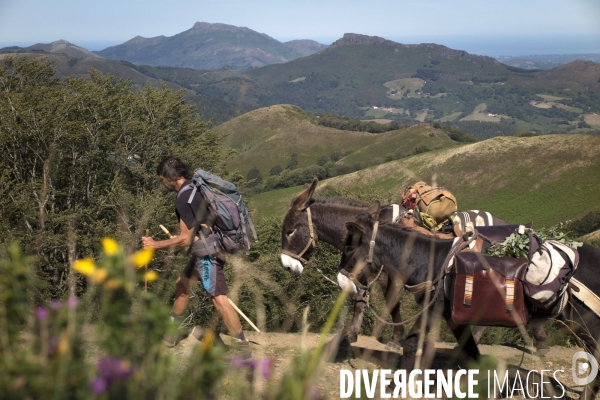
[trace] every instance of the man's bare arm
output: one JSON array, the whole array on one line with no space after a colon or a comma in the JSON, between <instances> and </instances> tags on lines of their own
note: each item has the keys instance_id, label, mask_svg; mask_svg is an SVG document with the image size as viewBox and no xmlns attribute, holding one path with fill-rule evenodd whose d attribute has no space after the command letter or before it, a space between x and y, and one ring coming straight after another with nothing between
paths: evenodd
<instances>
[{"instance_id":1,"label":"man's bare arm","mask_svg":"<svg viewBox=\"0 0 600 400\"><path fill-rule=\"evenodd\" d=\"M192 240L193 234L192 230L188 228L184 221L180 218L180 234L169 239L160 241L156 241L149 237L142 237L142 244L144 248L165 249L174 249L176 250L187 246L191 244Z\"/></svg>"}]
</instances>

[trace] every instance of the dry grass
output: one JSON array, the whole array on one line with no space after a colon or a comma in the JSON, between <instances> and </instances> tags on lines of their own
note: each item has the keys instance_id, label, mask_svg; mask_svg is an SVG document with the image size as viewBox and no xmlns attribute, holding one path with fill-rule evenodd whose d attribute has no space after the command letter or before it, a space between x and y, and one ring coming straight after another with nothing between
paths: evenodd
<instances>
[{"instance_id":1,"label":"dry grass","mask_svg":"<svg viewBox=\"0 0 600 400\"><path fill-rule=\"evenodd\" d=\"M600 115L599 115L595 113L591 114L584 114L584 118L585 122L589 124L589 125L600 126Z\"/></svg>"},{"instance_id":2,"label":"dry grass","mask_svg":"<svg viewBox=\"0 0 600 400\"><path fill-rule=\"evenodd\" d=\"M481 103L476 106L473 112L469 115L461 119L461 121L470 121L493 122L500 122L502 117L507 118L511 118L507 116L498 114L492 115L484 111L488 108L486 103Z\"/></svg>"}]
</instances>

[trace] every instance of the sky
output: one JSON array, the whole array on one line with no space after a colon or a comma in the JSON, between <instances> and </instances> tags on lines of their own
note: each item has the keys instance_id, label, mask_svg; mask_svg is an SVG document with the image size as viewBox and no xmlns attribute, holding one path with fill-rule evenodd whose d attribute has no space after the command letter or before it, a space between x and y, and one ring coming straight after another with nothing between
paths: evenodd
<instances>
[{"instance_id":1,"label":"sky","mask_svg":"<svg viewBox=\"0 0 600 400\"><path fill-rule=\"evenodd\" d=\"M35 0L0 0L0 47L12 45L25 46L63 39L92 50L97 50L126 41L138 35L145 37L170 36L191 28L196 21L244 26L282 41L297 39L311 39L328 44L342 37L344 33L356 33L381 37L403 43L438 43L452 48L485 55L568 54L600 53L600 0L314 0L257 0Z\"/></svg>"}]
</instances>

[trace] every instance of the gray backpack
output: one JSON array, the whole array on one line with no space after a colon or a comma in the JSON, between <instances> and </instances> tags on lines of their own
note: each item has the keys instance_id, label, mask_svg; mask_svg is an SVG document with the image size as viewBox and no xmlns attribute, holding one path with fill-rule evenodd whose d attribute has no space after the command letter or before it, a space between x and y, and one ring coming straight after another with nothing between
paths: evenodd
<instances>
[{"instance_id":1,"label":"gray backpack","mask_svg":"<svg viewBox=\"0 0 600 400\"><path fill-rule=\"evenodd\" d=\"M191 204L196 192L199 191L209 204L209 209L215 217L214 232L209 241L200 233L202 241L207 249L217 245L212 243L218 242L222 250L232 254L242 249L248 254L250 247L250 242L248 230L252 231L254 241L258 240L255 228L239 190L235 185L215 175L201 169L197 169L189 186L182 189L177 196L188 190L192 190L187 204Z\"/></svg>"}]
</instances>

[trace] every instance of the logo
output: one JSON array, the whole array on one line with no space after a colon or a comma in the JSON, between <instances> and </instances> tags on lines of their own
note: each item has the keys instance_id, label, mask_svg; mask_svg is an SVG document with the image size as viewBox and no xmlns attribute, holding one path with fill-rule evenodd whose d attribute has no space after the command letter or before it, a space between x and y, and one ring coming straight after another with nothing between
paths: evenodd
<instances>
[{"instance_id":1,"label":"logo","mask_svg":"<svg viewBox=\"0 0 600 400\"><path fill-rule=\"evenodd\" d=\"M586 385L590 383L595 379L598 374L598 364L595 358L590 354L586 352L582 351L578 351L573 355L572 362L572 378L576 385Z\"/></svg>"}]
</instances>

